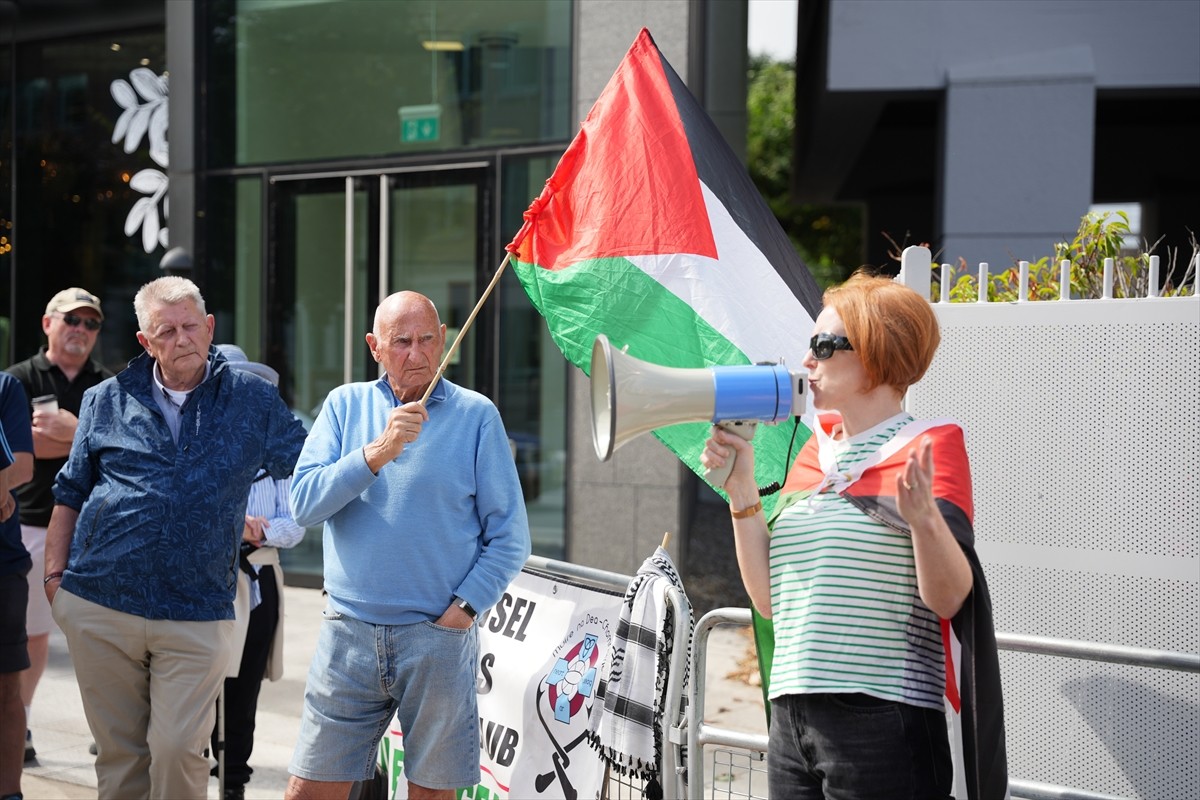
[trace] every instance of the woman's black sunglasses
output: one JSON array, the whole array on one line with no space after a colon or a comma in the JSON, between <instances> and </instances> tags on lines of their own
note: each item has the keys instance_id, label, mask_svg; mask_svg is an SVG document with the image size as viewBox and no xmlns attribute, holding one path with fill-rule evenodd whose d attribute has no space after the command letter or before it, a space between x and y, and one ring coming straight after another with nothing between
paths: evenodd
<instances>
[{"instance_id":1,"label":"woman's black sunglasses","mask_svg":"<svg viewBox=\"0 0 1200 800\"><path fill-rule=\"evenodd\" d=\"M828 333L820 333L815 335L810 339L809 348L816 360L825 360L831 357L836 350L853 350L851 343L845 336L840 336Z\"/></svg>"}]
</instances>

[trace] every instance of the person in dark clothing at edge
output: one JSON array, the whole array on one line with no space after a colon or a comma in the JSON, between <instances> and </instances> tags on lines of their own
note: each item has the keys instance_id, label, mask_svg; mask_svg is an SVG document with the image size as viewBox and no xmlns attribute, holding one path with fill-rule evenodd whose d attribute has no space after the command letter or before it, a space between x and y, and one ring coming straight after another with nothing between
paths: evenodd
<instances>
[{"instance_id":1,"label":"person in dark clothing at edge","mask_svg":"<svg viewBox=\"0 0 1200 800\"><path fill-rule=\"evenodd\" d=\"M84 288L74 287L57 292L48 302L40 324L48 342L35 355L6 369L19 380L28 398L32 424L34 465L32 481L16 489L20 505L20 534L33 564L28 574L29 598L26 621L30 667L21 673L21 696L26 716L24 762L32 762L37 758L31 735L32 721L31 708L38 683L48 662L49 640L54 624L43 587L45 537L54 503L52 487L56 474L66 462L76 428L84 392L114 374L91 357L98 340L104 318L99 298ZM55 403L32 405L33 398L53 397Z\"/></svg>"},{"instance_id":2,"label":"person in dark clothing at edge","mask_svg":"<svg viewBox=\"0 0 1200 800\"><path fill-rule=\"evenodd\" d=\"M0 371L0 800L20 800L23 763L20 755L25 729L25 717L20 698L20 674L30 666L26 648L25 611L28 588L25 576L30 567L30 558L21 541L16 495L11 488L29 481L33 468L33 445L25 397L18 380Z\"/></svg>"}]
</instances>

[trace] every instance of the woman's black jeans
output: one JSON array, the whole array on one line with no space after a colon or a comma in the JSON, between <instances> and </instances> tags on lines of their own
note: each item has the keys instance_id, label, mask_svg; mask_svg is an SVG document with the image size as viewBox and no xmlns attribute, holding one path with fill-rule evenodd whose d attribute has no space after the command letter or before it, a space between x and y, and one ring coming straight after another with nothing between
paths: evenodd
<instances>
[{"instance_id":1,"label":"woman's black jeans","mask_svg":"<svg viewBox=\"0 0 1200 800\"><path fill-rule=\"evenodd\" d=\"M794 800L943 800L951 796L952 768L945 713L861 694L804 694L786 696L772 701L768 754L769 796Z\"/></svg>"}]
</instances>

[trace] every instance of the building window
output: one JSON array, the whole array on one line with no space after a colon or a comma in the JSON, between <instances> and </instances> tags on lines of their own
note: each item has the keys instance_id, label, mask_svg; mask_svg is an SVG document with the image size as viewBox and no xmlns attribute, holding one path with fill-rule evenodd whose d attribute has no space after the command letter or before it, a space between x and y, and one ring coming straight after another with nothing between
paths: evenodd
<instances>
[{"instance_id":1,"label":"building window","mask_svg":"<svg viewBox=\"0 0 1200 800\"><path fill-rule=\"evenodd\" d=\"M261 2L257 0L221 0L207 5L208 154L210 167L394 155L553 141L570 138L570 4L556 0L442 0L306 2Z\"/></svg>"},{"instance_id":2,"label":"building window","mask_svg":"<svg viewBox=\"0 0 1200 800\"><path fill-rule=\"evenodd\" d=\"M143 195L130 184L135 174L160 167L151 159L145 136L130 153L112 137L124 109L112 95L113 81L128 80L133 70L146 69L160 75L165 69L165 47L162 28L119 31L17 43L15 52L6 48L0 92L4 118L0 134L0 272L7 286L14 270L16 291L10 308L7 295L0 317L13 316L11 323L0 322L0 361L27 359L44 343L40 321L47 300L61 288L81 285L101 297L107 320L93 356L116 371L139 351L131 299L142 284L162 274L157 265L165 249L154 241L150 252L145 252L140 235L127 236L124 229L131 210Z\"/></svg>"}]
</instances>

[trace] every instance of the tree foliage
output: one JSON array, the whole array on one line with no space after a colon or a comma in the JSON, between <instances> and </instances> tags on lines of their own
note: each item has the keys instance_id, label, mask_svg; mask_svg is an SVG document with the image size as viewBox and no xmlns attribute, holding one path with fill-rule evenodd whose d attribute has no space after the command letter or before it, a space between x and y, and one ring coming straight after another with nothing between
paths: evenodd
<instances>
[{"instance_id":1,"label":"tree foliage","mask_svg":"<svg viewBox=\"0 0 1200 800\"><path fill-rule=\"evenodd\" d=\"M844 280L861 262L863 249L862 212L858 206L839 205L797 204L790 197L795 117L795 71L793 63L775 61L765 56L752 56L749 65L747 105L748 116L747 139L747 164L753 181L821 287Z\"/></svg>"}]
</instances>

